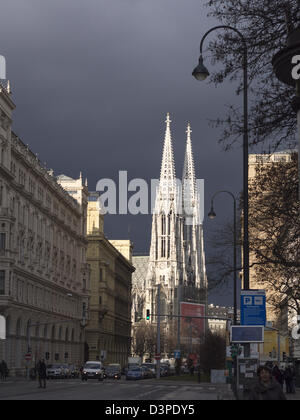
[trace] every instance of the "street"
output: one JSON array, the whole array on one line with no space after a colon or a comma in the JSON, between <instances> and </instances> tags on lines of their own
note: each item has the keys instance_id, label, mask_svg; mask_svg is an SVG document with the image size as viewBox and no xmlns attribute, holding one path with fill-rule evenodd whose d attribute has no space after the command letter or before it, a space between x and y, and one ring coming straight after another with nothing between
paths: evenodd
<instances>
[{"instance_id":1,"label":"street","mask_svg":"<svg viewBox=\"0 0 300 420\"><path fill-rule=\"evenodd\" d=\"M108 400L112 401L125 400L159 400L163 401L178 400L222 400L234 399L228 385L219 385L204 383L198 384L198 383L166 381L147 380L137 381L126 381L123 377L121 381L106 380L102 382L91 380L87 382L83 382L79 379L69 380L57 380L47 381L47 389L38 389L38 382L15 381L0 382L0 400Z\"/></svg>"}]
</instances>

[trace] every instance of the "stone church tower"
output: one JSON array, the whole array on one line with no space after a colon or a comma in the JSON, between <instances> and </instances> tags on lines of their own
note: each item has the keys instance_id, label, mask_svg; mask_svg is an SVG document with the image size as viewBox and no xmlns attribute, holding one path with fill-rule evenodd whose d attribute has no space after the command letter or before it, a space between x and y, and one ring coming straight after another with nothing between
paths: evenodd
<instances>
[{"instance_id":1,"label":"stone church tower","mask_svg":"<svg viewBox=\"0 0 300 420\"><path fill-rule=\"evenodd\" d=\"M201 220L199 201L200 197L197 189L191 139L191 128L188 124L187 134L186 151L185 155L182 182L176 179L172 141L170 126L171 121L168 113L167 117L160 179L156 194L155 208L152 223L152 234L148 270L146 279L145 302L144 311L149 310L151 314L157 314L157 285L161 284L160 306L161 314L174 315L179 314L179 292L181 301L191 301L195 303L201 303L206 305L206 292L207 286L203 240L203 226ZM171 327L172 316L160 319ZM150 321L156 323L157 317L153 316ZM173 317L173 322L177 322Z\"/></svg>"}]
</instances>

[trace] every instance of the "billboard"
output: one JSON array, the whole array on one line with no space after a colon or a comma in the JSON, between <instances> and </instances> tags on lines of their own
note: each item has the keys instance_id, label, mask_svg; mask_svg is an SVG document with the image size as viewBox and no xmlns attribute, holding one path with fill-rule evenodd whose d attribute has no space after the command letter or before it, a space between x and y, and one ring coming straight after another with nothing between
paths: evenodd
<instances>
[{"instance_id":1,"label":"billboard","mask_svg":"<svg viewBox=\"0 0 300 420\"><path fill-rule=\"evenodd\" d=\"M193 317L198 317L205 316L205 305L201 304L185 302L181 302L180 306L181 322L181 344L191 345L189 346L200 344L200 339L205 333L205 319L197 318L190 318ZM183 317L186 316L187 318Z\"/></svg>"}]
</instances>

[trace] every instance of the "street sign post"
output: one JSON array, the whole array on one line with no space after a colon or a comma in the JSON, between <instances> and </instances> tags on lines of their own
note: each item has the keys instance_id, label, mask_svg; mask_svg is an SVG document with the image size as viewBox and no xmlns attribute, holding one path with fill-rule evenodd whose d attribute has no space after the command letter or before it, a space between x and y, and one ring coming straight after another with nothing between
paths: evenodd
<instances>
[{"instance_id":1,"label":"street sign post","mask_svg":"<svg viewBox=\"0 0 300 420\"><path fill-rule=\"evenodd\" d=\"M241 325L256 326L254 325L266 326L266 294L265 290L241 290Z\"/></svg>"},{"instance_id":2,"label":"street sign post","mask_svg":"<svg viewBox=\"0 0 300 420\"><path fill-rule=\"evenodd\" d=\"M25 360L27 361L31 361L32 359L32 354L31 353L27 353L26 355L25 353Z\"/></svg>"}]
</instances>

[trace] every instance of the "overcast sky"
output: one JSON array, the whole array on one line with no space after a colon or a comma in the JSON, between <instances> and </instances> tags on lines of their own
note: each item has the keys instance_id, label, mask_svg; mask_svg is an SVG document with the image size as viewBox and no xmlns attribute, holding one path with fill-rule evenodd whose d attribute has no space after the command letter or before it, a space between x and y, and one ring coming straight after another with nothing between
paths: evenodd
<instances>
[{"instance_id":1,"label":"overcast sky","mask_svg":"<svg viewBox=\"0 0 300 420\"><path fill-rule=\"evenodd\" d=\"M205 212L208 213L212 194L218 190L225 189L237 194L242 188L242 152L240 148L225 153L217 142L220 133L209 126L208 119L222 117L228 103L242 103L242 98L235 98L235 85L229 83L216 87L206 82L199 83L190 75L198 60L200 40L205 31L219 22L207 18L208 9L202 0L11 0L1 4L0 31L0 54L5 56L7 63L7 76L11 83L13 98L17 106L14 115L14 130L21 138L57 175L62 173L75 178L81 171L88 180L90 190L94 192L98 180L104 178L118 179L119 170L128 170L128 180L138 177L148 180L159 177L165 128L166 112L170 113L177 176L181 178L183 164L187 122L191 123L193 145L197 178L205 179ZM105 221L105 233L111 239L127 239L129 230L135 253L149 253L152 216L108 216ZM221 223L232 216L232 204L229 198L220 196L216 202L216 208ZM210 293L210 301L219 304L232 304L232 290L224 287L221 292ZM212 232L211 227L215 222L205 219L205 238L207 245ZM206 245L206 254L213 255L213 247Z\"/></svg>"}]
</instances>

